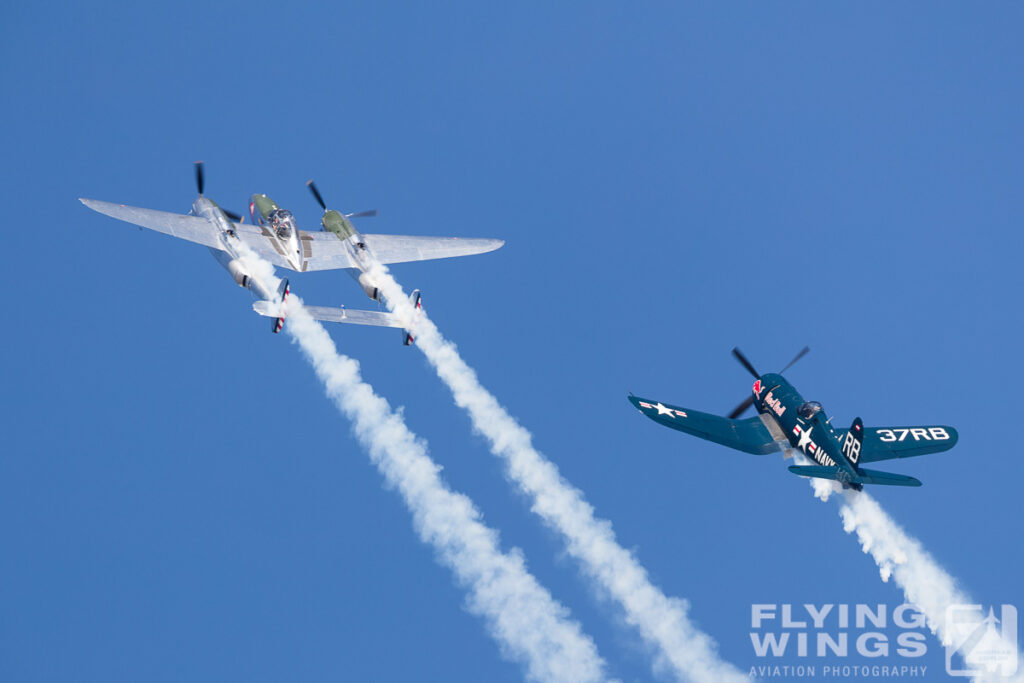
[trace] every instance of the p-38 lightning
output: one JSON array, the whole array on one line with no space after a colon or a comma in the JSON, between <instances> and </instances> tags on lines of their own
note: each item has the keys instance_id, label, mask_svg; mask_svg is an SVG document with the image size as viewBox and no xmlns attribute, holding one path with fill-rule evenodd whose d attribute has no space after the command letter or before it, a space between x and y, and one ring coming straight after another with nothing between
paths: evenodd
<instances>
[{"instance_id":1,"label":"p-38 lightning","mask_svg":"<svg viewBox=\"0 0 1024 683\"><path fill-rule=\"evenodd\" d=\"M323 231L309 232L298 229L292 212L281 209L264 195L253 195L251 211L260 210L259 224L246 225L241 217L223 209L204 195L204 166L198 161L195 168L198 195L189 214L184 215L84 198L79 200L91 209L120 220L208 247L214 257L229 273L238 285L248 289L259 298L254 307L260 314L274 318L273 331L279 333L284 321L289 281L284 280L278 292L271 291L246 269L241 258L242 243L272 265L299 272L342 269L352 271L366 293L378 301L377 287L362 276L368 262L362 254L368 250L383 264L430 260L491 252L504 244L503 240L361 234L352 228L347 216L328 211L324 213ZM392 327L401 327L389 313L309 306L309 313L316 318L329 321ZM347 237L330 228L336 221L334 214L351 230ZM404 332L405 343L411 343L411 334ZM419 293L414 292L414 302L419 303Z\"/></svg>"},{"instance_id":2,"label":"p-38 lightning","mask_svg":"<svg viewBox=\"0 0 1024 683\"><path fill-rule=\"evenodd\" d=\"M865 428L860 417L856 418L849 429L834 429L819 402L806 400L781 374L810 350L805 347L781 372L760 375L738 348L733 350L735 357L755 378L751 394L726 418L631 395L629 399L644 415L665 426L748 453L763 455L781 450L790 458L791 451L798 451L818 464L789 466L789 470L797 475L835 480L845 488L861 491L864 484L920 486L922 482L912 477L862 468L861 464L946 451L958 442L957 430L948 426L894 427ZM758 410L758 417L737 420L752 405Z\"/></svg>"},{"instance_id":3,"label":"p-38 lightning","mask_svg":"<svg viewBox=\"0 0 1024 683\"><path fill-rule=\"evenodd\" d=\"M369 271L372 263L397 263L396 255L402 254L401 261L428 260L480 253L497 249L504 243L499 240L376 235L364 235L357 230L350 219L377 216L376 209L347 215L328 208L314 182L310 180L307 185L324 212L321 219L322 232L336 249L344 249L352 266L341 268L348 272L369 298L380 303L384 303L380 289ZM395 316L389 313L317 306L306 306L309 312L316 320L393 327L402 327ZM281 208L265 194L254 194L251 199L249 209L253 222L273 233L279 232L284 224L292 231L294 219L291 212ZM279 307L271 301L256 301L253 307L261 315L275 317ZM418 289L411 294L411 301L417 309L421 309L421 297ZM414 340L413 330L403 330L403 344L410 345Z\"/></svg>"}]
</instances>

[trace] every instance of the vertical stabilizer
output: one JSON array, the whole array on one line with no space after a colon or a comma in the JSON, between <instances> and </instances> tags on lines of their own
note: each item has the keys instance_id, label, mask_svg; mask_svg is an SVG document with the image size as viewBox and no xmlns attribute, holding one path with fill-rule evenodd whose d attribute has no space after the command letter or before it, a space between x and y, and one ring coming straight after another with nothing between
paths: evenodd
<instances>
[{"instance_id":1,"label":"vertical stabilizer","mask_svg":"<svg viewBox=\"0 0 1024 683\"><path fill-rule=\"evenodd\" d=\"M280 317L274 318L272 329L273 333L279 333L283 327L286 315L286 302L290 291L290 287L288 279L283 279L280 284L277 291L277 302L280 308Z\"/></svg>"},{"instance_id":2,"label":"vertical stabilizer","mask_svg":"<svg viewBox=\"0 0 1024 683\"><path fill-rule=\"evenodd\" d=\"M864 432L863 423L860 417L857 417L847 432L842 445L842 454L856 467L857 463L860 458L864 436Z\"/></svg>"},{"instance_id":3,"label":"vertical stabilizer","mask_svg":"<svg viewBox=\"0 0 1024 683\"><path fill-rule=\"evenodd\" d=\"M410 297L410 301L416 309L416 316L412 328L403 331L403 345L408 346L412 345L415 340L415 324L419 318L419 314L422 308L420 290L417 289L413 291Z\"/></svg>"}]
</instances>

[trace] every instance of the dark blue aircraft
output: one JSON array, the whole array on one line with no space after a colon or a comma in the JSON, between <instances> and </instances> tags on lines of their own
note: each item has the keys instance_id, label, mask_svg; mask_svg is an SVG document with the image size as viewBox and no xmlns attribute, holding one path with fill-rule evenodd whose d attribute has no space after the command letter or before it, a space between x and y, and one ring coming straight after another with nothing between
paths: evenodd
<instances>
[{"instance_id":1,"label":"dark blue aircraft","mask_svg":"<svg viewBox=\"0 0 1024 683\"><path fill-rule=\"evenodd\" d=\"M950 426L884 427L865 429L860 418L856 418L849 429L834 429L819 402L806 400L781 374L810 350L806 347L780 372L760 375L737 347L732 353L755 378L751 395L726 418L631 395L629 399L644 415L668 427L745 452L762 455L778 451L798 450L817 464L789 466L790 471L801 476L829 479L840 482L844 488L862 490L864 484L920 486L922 482L912 477L862 468L861 464L946 451L957 443L958 432ZM752 405L758 410L758 417L737 420Z\"/></svg>"}]
</instances>

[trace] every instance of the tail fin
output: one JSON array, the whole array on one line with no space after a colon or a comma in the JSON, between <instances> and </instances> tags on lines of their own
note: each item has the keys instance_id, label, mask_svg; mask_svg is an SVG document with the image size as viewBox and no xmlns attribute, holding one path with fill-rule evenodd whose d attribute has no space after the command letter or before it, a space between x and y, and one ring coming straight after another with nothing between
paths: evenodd
<instances>
[{"instance_id":1,"label":"tail fin","mask_svg":"<svg viewBox=\"0 0 1024 683\"><path fill-rule=\"evenodd\" d=\"M864 432L863 423L860 417L857 417L852 424L846 435L842 445L842 453L855 467L859 459L864 437Z\"/></svg>"},{"instance_id":2,"label":"tail fin","mask_svg":"<svg viewBox=\"0 0 1024 683\"><path fill-rule=\"evenodd\" d=\"M417 313L416 321L417 319L418 321L419 313L422 309L420 289L419 291L418 289L413 291L410 297L410 301L416 309ZM415 339L415 320L411 329L403 331L403 345L408 346L414 343Z\"/></svg>"},{"instance_id":3,"label":"tail fin","mask_svg":"<svg viewBox=\"0 0 1024 683\"><path fill-rule=\"evenodd\" d=\"M280 317L273 319L272 330L275 334L280 332L283 327L286 315L286 302L290 291L290 287L288 279L283 279L280 284L277 291L277 298L280 305Z\"/></svg>"}]
</instances>

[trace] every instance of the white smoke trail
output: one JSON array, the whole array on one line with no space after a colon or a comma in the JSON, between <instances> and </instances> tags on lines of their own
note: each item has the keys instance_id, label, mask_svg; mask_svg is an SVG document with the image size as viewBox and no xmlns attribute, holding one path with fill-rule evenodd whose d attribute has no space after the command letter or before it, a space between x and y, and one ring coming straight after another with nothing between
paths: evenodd
<instances>
[{"instance_id":1,"label":"white smoke trail","mask_svg":"<svg viewBox=\"0 0 1024 683\"><path fill-rule=\"evenodd\" d=\"M493 637L498 641L504 656L524 665L528 679L540 681L603 681L605 665L592 640L527 569L521 553L517 548L504 554L499 548L498 533L481 523L481 515L470 499L449 489L439 475L440 467L429 458L424 442L415 436L389 404L361 379L358 362L338 353L333 341L320 324L311 318L295 294L288 299L288 316L285 328L314 368L339 410L352 422L354 433L390 486L396 488L413 515L415 529L422 540L435 548L439 561L453 570L458 582L468 590L468 610L484 618ZM265 283L279 284L271 266L245 247L242 256L251 273Z\"/></svg>"},{"instance_id":2,"label":"white smoke trail","mask_svg":"<svg viewBox=\"0 0 1024 683\"><path fill-rule=\"evenodd\" d=\"M918 540L910 536L886 513L878 502L867 493L843 490L837 501L844 531L856 534L862 550L874 559L883 582L888 582L892 578L901 589L907 603L917 605L926 618L928 628L945 645L954 641L954 635L946 618L947 607L976 604L970 596L957 587L956 582L923 547ZM810 477L810 483L817 498L827 502L832 494L840 491L838 486L827 480ZM1024 660L1020 656L1016 643L1004 643L1018 661L1017 681L1024 679ZM793 452L800 464L812 464L801 453ZM995 680L1008 680L1000 675Z\"/></svg>"},{"instance_id":3,"label":"white smoke trail","mask_svg":"<svg viewBox=\"0 0 1024 683\"><path fill-rule=\"evenodd\" d=\"M651 583L646 571L632 554L618 544L609 522L595 518L593 509L585 500L582 493L563 478L556 467L533 448L530 433L518 424L480 383L474 371L463 361L454 345L445 339L426 315L421 312L415 324L416 343L453 394L457 404L468 412L475 429L489 441L492 453L506 460L508 477L532 500L532 509L550 527L563 536L569 552L601 589L622 606L626 619L656 651L656 670L666 669L678 679L713 682L750 680L745 674L719 658L715 642L691 623L687 615L688 605L684 600L669 597ZM371 275L385 296L389 306L408 327L418 315L400 286L382 265L377 264L371 270Z\"/></svg>"}]
</instances>

